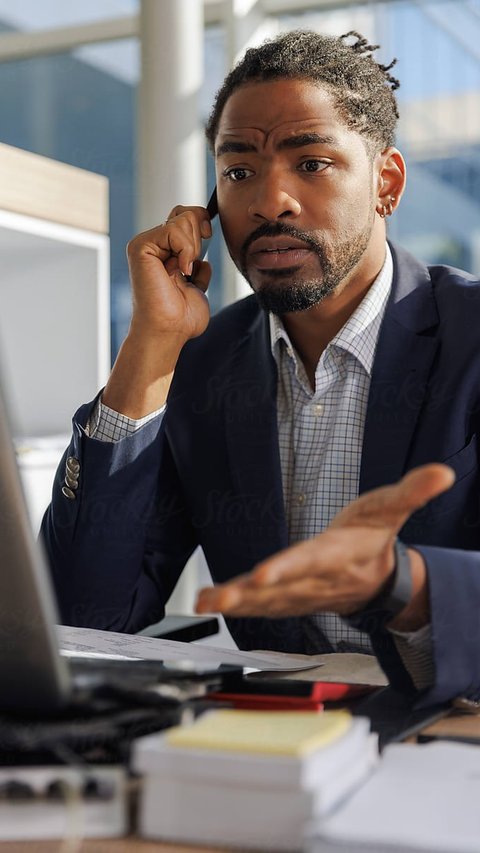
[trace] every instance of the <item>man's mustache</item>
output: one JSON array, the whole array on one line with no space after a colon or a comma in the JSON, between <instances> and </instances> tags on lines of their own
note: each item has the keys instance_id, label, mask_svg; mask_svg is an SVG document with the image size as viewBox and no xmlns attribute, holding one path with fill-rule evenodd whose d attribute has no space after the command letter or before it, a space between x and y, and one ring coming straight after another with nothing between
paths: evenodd
<instances>
[{"instance_id":1,"label":"man's mustache","mask_svg":"<svg viewBox=\"0 0 480 853\"><path fill-rule=\"evenodd\" d=\"M241 248L241 256L242 266L245 266L248 251L252 244L258 239L262 237L273 237L283 235L287 235L298 240L303 242L312 250L317 254L323 256L323 248L319 242L308 232L302 231L289 224L281 222L271 223L265 222L249 235L244 242Z\"/></svg>"}]
</instances>

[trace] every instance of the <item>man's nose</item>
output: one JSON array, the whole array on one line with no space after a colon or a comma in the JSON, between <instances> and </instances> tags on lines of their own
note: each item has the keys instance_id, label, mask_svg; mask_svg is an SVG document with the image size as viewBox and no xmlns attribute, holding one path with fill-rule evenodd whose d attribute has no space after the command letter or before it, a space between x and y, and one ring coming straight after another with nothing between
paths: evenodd
<instances>
[{"instance_id":1,"label":"man's nose","mask_svg":"<svg viewBox=\"0 0 480 853\"><path fill-rule=\"evenodd\" d=\"M295 218L301 213L301 205L292 188L286 180L272 171L267 175L261 177L256 183L254 195L248 208L248 215L257 221L262 220L273 221L279 218Z\"/></svg>"}]
</instances>

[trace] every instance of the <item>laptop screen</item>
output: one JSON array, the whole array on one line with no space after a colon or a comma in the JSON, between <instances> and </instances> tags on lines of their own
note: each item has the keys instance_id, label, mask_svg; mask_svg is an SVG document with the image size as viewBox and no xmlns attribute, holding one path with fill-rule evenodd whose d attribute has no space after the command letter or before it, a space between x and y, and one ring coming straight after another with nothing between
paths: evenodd
<instances>
[{"instance_id":1,"label":"laptop screen","mask_svg":"<svg viewBox=\"0 0 480 853\"><path fill-rule=\"evenodd\" d=\"M43 713L54 710L64 705L70 693L70 678L67 663L59 654L55 630L57 615L47 564L40 545L35 539L31 527L18 471L10 430L4 386L0 379L0 685L0 709Z\"/></svg>"}]
</instances>

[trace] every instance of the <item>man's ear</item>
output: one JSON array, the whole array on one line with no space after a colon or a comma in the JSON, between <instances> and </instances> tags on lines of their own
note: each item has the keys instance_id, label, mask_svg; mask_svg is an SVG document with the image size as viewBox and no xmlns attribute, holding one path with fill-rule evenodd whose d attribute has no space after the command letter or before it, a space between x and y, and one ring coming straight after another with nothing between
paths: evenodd
<instances>
[{"instance_id":1,"label":"man's ear","mask_svg":"<svg viewBox=\"0 0 480 853\"><path fill-rule=\"evenodd\" d=\"M377 155L376 162L377 188L376 186L376 210L380 217L383 218L390 216L398 205L406 184L406 167L404 159L399 150L394 147L389 147Z\"/></svg>"}]
</instances>

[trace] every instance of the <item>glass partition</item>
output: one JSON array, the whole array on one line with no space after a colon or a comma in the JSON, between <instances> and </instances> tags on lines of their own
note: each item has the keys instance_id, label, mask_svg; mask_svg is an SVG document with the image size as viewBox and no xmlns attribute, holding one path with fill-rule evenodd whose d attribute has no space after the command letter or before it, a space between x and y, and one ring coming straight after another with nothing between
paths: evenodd
<instances>
[{"instance_id":1,"label":"glass partition","mask_svg":"<svg viewBox=\"0 0 480 853\"><path fill-rule=\"evenodd\" d=\"M398 134L398 145L406 156L409 173L407 190L397 211L389 222L390 237L429 263L448 263L480 274L480 0L397 0L397 2L365 3L326 12L291 13L278 18L279 29L310 28L337 35L355 29L382 46L377 56L385 63L396 57L398 62L392 73L400 79L401 86L397 93L401 115Z\"/></svg>"}]
</instances>

